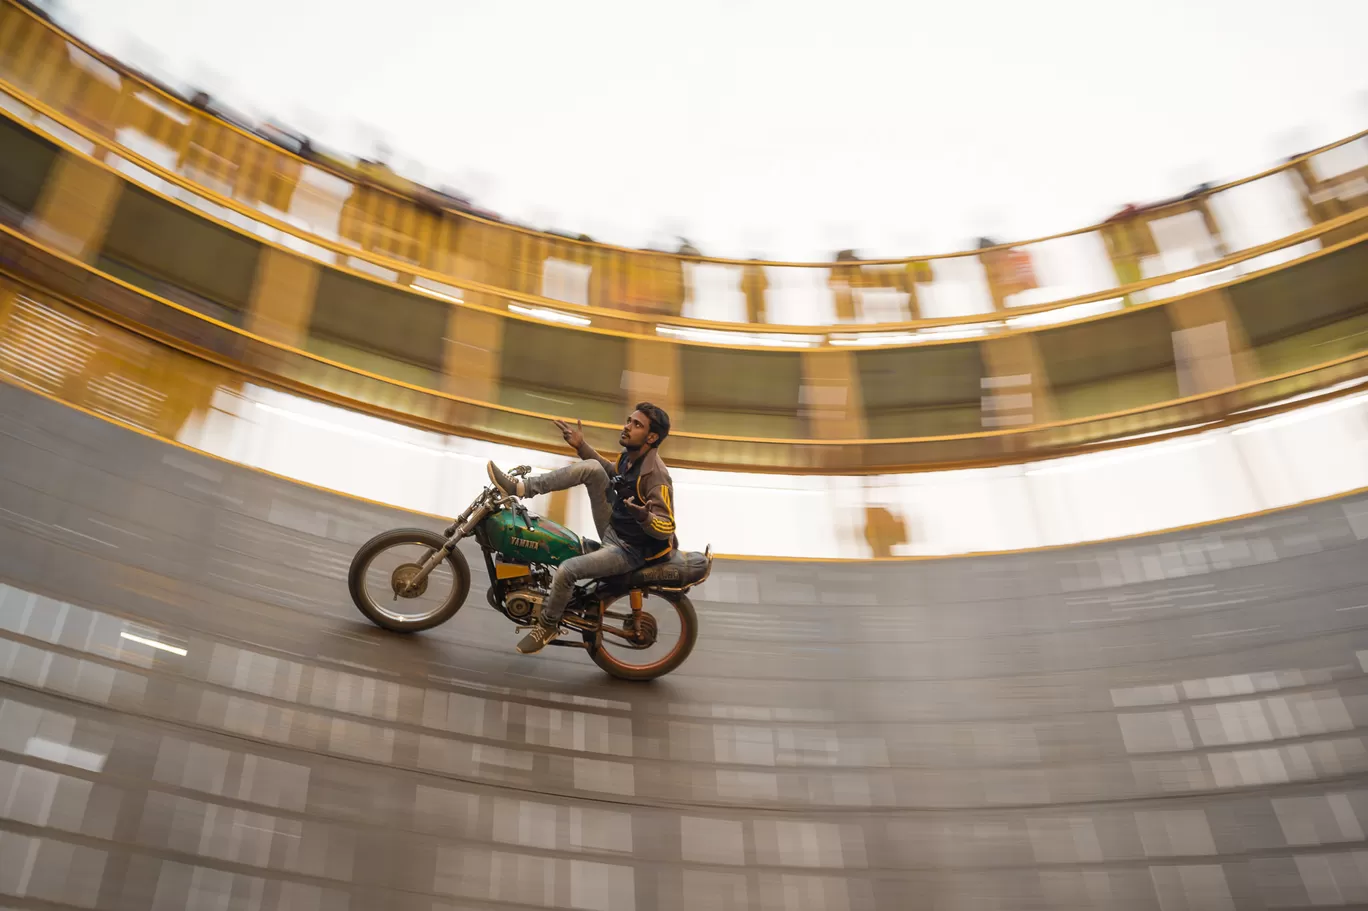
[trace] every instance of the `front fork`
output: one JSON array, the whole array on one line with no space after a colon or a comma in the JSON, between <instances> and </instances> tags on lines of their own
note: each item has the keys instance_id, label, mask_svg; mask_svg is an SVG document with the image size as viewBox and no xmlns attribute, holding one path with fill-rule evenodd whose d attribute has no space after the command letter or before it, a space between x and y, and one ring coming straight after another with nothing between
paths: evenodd
<instances>
[{"instance_id":1,"label":"front fork","mask_svg":"<svg viewBox=\"0 0 1368 911\"><path fill-rule=\"evenodd\" d=\"M481 522L492 513L497 506L507 505L512 499L503 496L495 489L491 488L447 528L444 533L446 540L443 546L429 552L420 565L419 571L401 587L397 594L404 595L421 585L427 577L447 556L460 540L470 535ZM509 472L509 477L524 478L530 474L531 466L522 465Z\"/></svg>"},{"instance_id":2,"label":"front fork","mask_svg":"<svg viewBox=\"0 0 1368 911\"><path fill-rule=\"evenodd\" d=\"M490 506L483 502L476 509L469 510L453 522L443 533L446 540L442 546L428 551L419 567L418 572L404 582L395 594L403 596L420 587L433 570L445 560L460 540L470 535L479 524L490 513Z\"/></svg>"}]
</instances>

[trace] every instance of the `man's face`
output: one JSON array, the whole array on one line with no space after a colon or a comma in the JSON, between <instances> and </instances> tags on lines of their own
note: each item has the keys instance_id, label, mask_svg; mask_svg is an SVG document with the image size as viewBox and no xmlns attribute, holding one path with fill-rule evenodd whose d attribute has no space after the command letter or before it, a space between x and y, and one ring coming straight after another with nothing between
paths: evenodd
<instances>
[{"instance_id":1,"label":"man's face","mask_svg":"<svg viewBox=\"0 0 1368 911\"><path fill-rule=\"evenodd\" d=\"M626 420L620 439L620 444L624 449L639 450L654 441L655 436L650 430L649 418L640 411L634 411Z\"/></svg>"}]
</instances>

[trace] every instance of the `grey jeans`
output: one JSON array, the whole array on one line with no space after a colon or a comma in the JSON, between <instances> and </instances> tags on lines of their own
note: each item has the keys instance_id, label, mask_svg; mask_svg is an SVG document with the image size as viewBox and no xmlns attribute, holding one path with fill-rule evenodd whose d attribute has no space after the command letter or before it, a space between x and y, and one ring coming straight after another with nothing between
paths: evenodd
<instances>
[{"instance_id":1,"label":"grey jeans","mask_svg":"<svg viewBox=\"0 0 1368 911\"><path fill-rule=\"evenodd\" d=\"M549 597L541 612L542 621L548 625L558 624L577 582L625 574L642 566L645 561L624 546L611 527L612 504L609 494L610 479L604 466L596 460L583 460L577 463L525 480L525 491L528 497L584 486L589 494L593 519L602 547L595 552L571 558L560 565L553 576Z\"/></svg>"}]
</instances>

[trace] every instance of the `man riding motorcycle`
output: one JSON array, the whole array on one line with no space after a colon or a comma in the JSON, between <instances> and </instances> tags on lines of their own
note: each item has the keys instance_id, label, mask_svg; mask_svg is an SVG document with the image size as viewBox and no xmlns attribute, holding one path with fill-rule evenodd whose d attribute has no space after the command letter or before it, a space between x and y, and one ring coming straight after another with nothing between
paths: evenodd
<instances>
[{"instance_id":1,"label":"man riding motorcycle","mask_svg":"<svg viewBox=\"0 0 1368 911\"><path fill-rule=\"evenodd\" d=\"M640 402L625 423L619 441L623 451L614 464L585 443L581 421L572 426L560 420L554 421L566 442L580 455L581 462L534 477L514 480L491 461L487 470L491 481L504 495L525 498L583 485L589 493L593 518L602 546L598 550L568 559L556 569L548 598L533 629L518 643L517 650L525 655L538 652L558 636L560 620L577 581L623 575L653 561L670 556L676 546L672 479L657 450L670 431L670 419L665 411L652 403Z\"/></svg>"}]
</instances>

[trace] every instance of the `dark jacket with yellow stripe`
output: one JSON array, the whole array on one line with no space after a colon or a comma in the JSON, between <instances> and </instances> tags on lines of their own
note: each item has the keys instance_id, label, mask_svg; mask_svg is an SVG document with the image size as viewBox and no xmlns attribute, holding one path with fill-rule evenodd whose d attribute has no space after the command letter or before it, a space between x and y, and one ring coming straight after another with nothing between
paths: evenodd
<instances>
[{"instance_id":1,"label":"dark jacket with yellow stripe","mask_svg":"<svg viewBox=\"0 0 1368 911\"><path fill-rule=\"evenodd\" d=\"M577 451L583 460L596 459L603 465L612 481L610 491L613 507L611 526L623 543L643 559L650 560L666 556L677 546L675 521L673 511L673 489L670 474L656 449L649 449L635 464L628 464L628 456L625 451L614 464L584 442ZM625 507L625 500L633 496L648 509L645 520L639 520Z\"/></svg>"}]
</instances>

